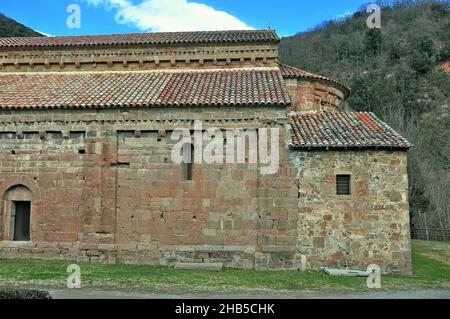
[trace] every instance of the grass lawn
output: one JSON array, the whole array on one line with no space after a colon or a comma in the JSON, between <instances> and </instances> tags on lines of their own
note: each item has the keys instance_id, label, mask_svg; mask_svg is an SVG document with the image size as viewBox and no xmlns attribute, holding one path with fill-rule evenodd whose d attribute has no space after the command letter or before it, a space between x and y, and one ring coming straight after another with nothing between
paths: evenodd
<instances>
[{"instance_id":1,"label":"grass lawn","mask_svg":"<svg viewBox=\"0 0 450 319\"><path fill-rule=\"evenodd\" d=\"M82 275L82 283L84 287L102 287L179 292L186 291L208 291L267 290L366 290L366 278L344 277L331 277L322 272L278 271L259 271L228 269L222 272L217 272L182 270L159 266L131 265L120 264L110 265L105 265L90 263L79 263ZM450 242L439 242L413 241L413 262L414 276L388 275L382 275L382 288L391 290L437 288L445 288L450 289ZM0 286L7 286L12 285L19 286L65 287L68 274L65 269L73 262L57 260L17 259L0 259Z\"/></svg>"}]
</instances>

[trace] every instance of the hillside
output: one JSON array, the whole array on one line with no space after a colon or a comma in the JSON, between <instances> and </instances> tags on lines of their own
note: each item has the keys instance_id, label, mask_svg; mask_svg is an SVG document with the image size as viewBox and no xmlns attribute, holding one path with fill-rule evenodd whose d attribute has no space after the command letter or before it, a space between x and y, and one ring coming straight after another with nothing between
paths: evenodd
<instances>
[{"instance_id":1,"label":"hillside","mask_svg":"<svg viewBox=\"0 0 450 319\"><path fill-rule=\"evenodd\" d=\"M0 37L16 37L39 36L43 36L43 35L19 23L14 20L7 17L0 13Z\"/></svg>"},{"instance_id":2,"label":"hillside","mask_svg":"<svg viewBox=\"0 0 450 319\"><path fill-rule=\"evenodd\" d=\"M336 78L348 84L353 90L345 108L361 111L372 111L406 137L415 145L409 156L410 199L411 212L414 228L450 229L450 127L449 108L450 86L450 17L448 3L409 1L397 1L396 4L382 8L382 29L370 29L366 26L367 12L361 11L343 20L326 22L310 31L283 39L281 47L281 62L296 66Z\"/></svg>"}]
</instances>

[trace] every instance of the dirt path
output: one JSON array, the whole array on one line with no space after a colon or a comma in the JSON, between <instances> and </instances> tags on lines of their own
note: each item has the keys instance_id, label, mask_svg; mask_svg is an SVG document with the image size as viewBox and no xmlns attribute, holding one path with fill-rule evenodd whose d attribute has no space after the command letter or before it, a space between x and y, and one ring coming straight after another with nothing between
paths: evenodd
<instances>
[{"instance_id":1,"label":"dirt path","mask_svg":"<svg viewBox=\"0 0 450 319\"><path fill-rule=\"evenodd\" d=\"M287 299L365 299L450 299L450 290L425 290L403 291L382 291L360 292L266 292L262 293L250 292L226 294L227 293L211 293L173 294L165 292L144 292L121 290L112 290L88 288L76 289L58 289L50 288L48 292L56 299L211 299Z\"/></svg>"}]
</instances>

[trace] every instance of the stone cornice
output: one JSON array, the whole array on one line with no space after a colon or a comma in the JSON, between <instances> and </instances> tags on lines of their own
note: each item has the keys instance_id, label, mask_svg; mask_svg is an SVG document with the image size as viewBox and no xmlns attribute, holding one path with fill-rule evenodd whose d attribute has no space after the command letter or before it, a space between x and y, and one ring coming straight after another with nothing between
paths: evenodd
<instances>
[{"instance_id":1,"label":"stone cornice","mask_svg":"<svg viewBox=\"0 0 450 319\"><path fill-rule=\"evenodd\" d=\"M58 50L41 49L21 50L0 50L0 72L5 72L18 70L23 71L41 71L52 70L56 71L87 70L152 69L163 67L175 68L192 66L198 68L225 65L275 65L278 61L278 45L266 44L258 45L250 44L245 46L242 45L190 47L151 48L141 47L136 48L98 49L74 48L65 48Z\"/></svg>"}]
</instances>

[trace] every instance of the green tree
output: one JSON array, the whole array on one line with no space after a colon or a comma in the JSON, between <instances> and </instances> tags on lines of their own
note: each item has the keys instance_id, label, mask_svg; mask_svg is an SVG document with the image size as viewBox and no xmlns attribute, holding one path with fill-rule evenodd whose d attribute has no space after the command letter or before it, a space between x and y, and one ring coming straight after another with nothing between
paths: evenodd
<instances>
[{"instance_id":1,"label":"green tree","mask_svg":"<svg viewBox=\"0 0 450 319\"><path fill-rule=\"evenodd\" d=\"M432 69L433 65L433 63L431 57L427 55L427 54L423 52L415 51L412 56L411 59L411 66L417 73L422 74L428 73Z\"/></svg>"},{"instance_id":2,"label":"green tree","mask_svg":"<svg viewBox=\"0 0 450 319\"><path fill-rule=\"evenodd\" d=\"M383 36L380 29L374 28L373 29L369 29L366 33L365 40L364 39L365 52L369 54L370 55L375 55L380 53L383 43Z\"/></svg>"}]
</instances>

